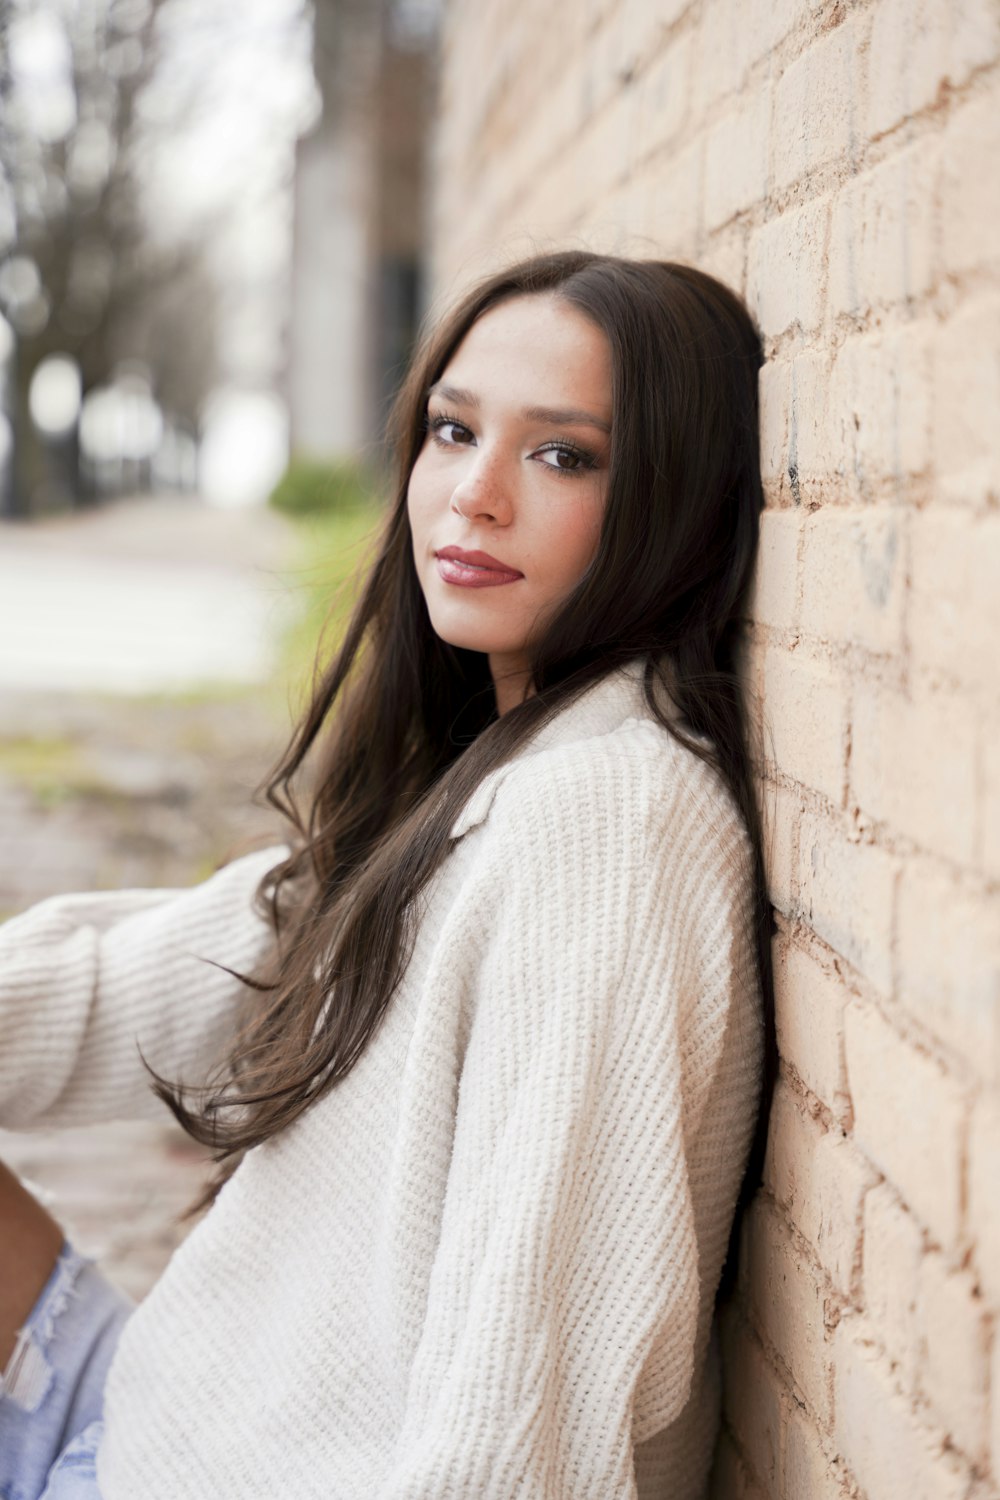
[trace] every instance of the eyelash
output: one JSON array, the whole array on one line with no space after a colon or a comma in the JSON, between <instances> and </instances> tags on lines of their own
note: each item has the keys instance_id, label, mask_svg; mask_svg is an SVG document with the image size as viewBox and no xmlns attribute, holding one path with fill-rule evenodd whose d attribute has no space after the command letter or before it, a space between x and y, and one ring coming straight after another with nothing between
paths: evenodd
<instances>
[{"instance_id":1,"label":"eyelash","mask_svg":"<svg viewBox=\"0 0 1000 1500\"><path fill-rule=\"evenodd\" d=\"M577 478L598 466L596 456L573 442L561 442L541 446L536 452L557 452L569 454L579 460L579 467L570 469L561 468L556 465L548 464L544 466L557 475L569 478ZM447 426L452 426L467 432L471 431L466 424L456 417L443 413L432 416L426 415L425 424L433 439L441 448L450 449L463 445L450 442L440 435L441 429Z\"/></svg>"}]
</instances>

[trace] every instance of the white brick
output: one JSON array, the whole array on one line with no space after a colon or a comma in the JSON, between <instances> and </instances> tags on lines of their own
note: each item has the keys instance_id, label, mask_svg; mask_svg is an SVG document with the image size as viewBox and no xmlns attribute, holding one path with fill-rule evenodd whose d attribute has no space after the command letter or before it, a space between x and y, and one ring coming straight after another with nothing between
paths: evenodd
<instances>
[{"instance_id":1,"label":"white brick","mask_svg":"<svg viewBox=\"0 0 1000 1500\"><path fill-rule=\"evenodd\" d=\"M897 857L874 845L854 842L845 835L840 820L820 818L810 813L803 816L799 837L799 901L802 914L816 934L887 996L892 986L891 949L894 880L900 863Z\"/></svg>"},{"instance_id":2,"label":"white brick","mask_svg":"<svg viewBox=\"0 0 1000 1500\"><path fill-rule=\"evenodd\" d=\"M741 1319L729 1315L724 1321L722 1332L724 1403L729 1425L735 1436L740 1449L755 1476L769 1494L776 1487L783 1422L779 1392L781 1388L779 1376Z\"/></svg>"},{"instance_id":3,"label":"white brick","mask_svg":"<svg viewBox=\"0 0 1000 1500\"><path fill-rule=\"evenodd\" d=\"M961 1089L939 1064L904 1041L874 1010L851 1004L845 1015L845 1043L848 1079L854 1111L854 1138L897 1189L904 1201L945 1247L955 1244L959 1231L961 1208L961 1166L965 1103Z\"/></svg>"},{"instance_id":4,"label":"white brick","mask_svg":"<svg viewBox=\"0 0 1000 1500\"><path fill-rule=\"evenodd\" d=\"M907 1403L894 1391L888 1371L873 1350L860 1341L856 1319L843 1320L835 1335L836 1441L868 1500L967 1500L968 1473L964 1466L942 1451L941 1442L926 1431Z\"/></svg>"},{"instance_id":5,"label":"white brick","mask_svg":"<svg viewBox=\"0 0 1000 1500\"><path fill-rule=\"evenodd\" d=\"M903 1207L891 1185L885 1182L868 1193L864 1207L864 1237L862 1267L863 1303L875 1336L897 1372L897 1379L905 1390L911 1391L915 1388L919 1356L919 1345L916 1312L920 1265L923 1254L923 1236L915 1220Z\"/></svg>"},{"instance_id":6,"label":"white brick","mask_svg":"<svg viewBox=\"0 0 1000 1500\"><path fill-rule=\"evenodd\" d=\"M864 812L900 831L928 851L968 864L975 851L977 798L975 754L977 730L974 710L964 695L944 689L933 690L921 679L915 679L910 697L862 677L855 682L850 773L851 793Z\"/></svg>"},{"instance_id":7,"label":"white brick","mask_svg":"<svg viewBox=\"0 0 1000 1500\"><path fill-rule=\"evenodd\" d=\"M779 1051L782 1058L792 1066L804 1084L837 1115L843 1115L847 1101L843 1040L844 989L840 980L800 949L788 945L776 960L774 968L776 1020Z\"/></svg>"},{"instance_id":8,"label":"white brick","mask_svg":"<svg viewBox=\"0 0 1000 1500\"><path fill-rule=\"evenodd\" d=\"M832 212L829 266L829 302L831 314L855 314L921 297L930 289L934 278L934 209L933 184L937 166L937 147L933 141L922 140L847 183L839 193Z\"/></svg>"},{"instance_id":9,"label":"white brick","mask_svg":"<svg viewBox=\"0 0 1000 1500\"><path fill-rule=\"evenodd\" d=\"M832 1307L828 1308L827 1295L815 1271L796 1250L774 1211L759 1199L750 1208L743 1273L755 1325L781 1358L801 1396L825 1425L830 1420L831 1412L825 1326L828 1314L833 1315Z\"/></svg>"},{"instance_id":10,"label":"white brick","mask_svg":"<svg viewBox=\"0 0 1000 1500\"><path fill-rule=\"evenodd\" d=\"M900 507L849 509L834 506L822 508L808 517L804 530L801 623L808 632L828 641L858 644L876 652L895 653L902 649L903 607L905 592L905 529L909 515Z\"/></svg>"},{"instance_id":11,"label":"white brick","mask_svg":"<svg viewBox=\"0 0 1000 1500\"><path fill-rule=\"evenodd\" d=\"M1000 297L993 295L966 300L960 311L940 328L933 347L934 370L932 439L937 492L941 498L977 505L1000 503L1000 363L995 356L1000 343Z\"/></svg>"},{"instance_id":12,"label":"white brick","mask_svg":"<svg viewBox=\"0 0 1000 1500\"><path fill-rule=\"evenodd\" d=\"M760 536L753 584L748 604L748 612L755 620L778 629L791 630L797 619L798 577L797 550L803 527L803 518L800 509L771 509L763 510L760 519Z\"/></svg>"},{"instance_id":13,"label":"white brick","mask_svg":"<svg viewBox=\"0 0 1000 1500\"><path fill-rule=\"evenodd\" d=\"M857 20L850 19L815 42L809 50L792 62L778 82L775 98L772 169L775 187L780 189L848 151L851 141L852 117L857 107L858 50Z\"/></svg>"},{"instance_id":14,"label":"white brick","mask_svg":"<svg viewBox=\"0 0 1000 1500\"><path fill-rule=\"evenodd\" d=\"M960 885L953 873L916 858L905 865L899 891L898 937L900 1000L912 1014L964 1059L985 1081L1000 1083L1000 906L995 897Z\"/></svg>"},{"instance_id":15,"label":"white brick","mask_svg":"<svg viewBox=\"0 0 1000 1500\"><path fill-rule=\"evenodd\" d=\"M997 650L1000 628L1000 515L978 514L960 507L934 507L913 515L911 539L909 634L914 657L922 669L930 668L962 682L989 701L1000 702L1000 657Z\"/></svg>"},{"instance_id":16,"label":"white brick","mask_svg":"<svg viewBox=\"0 0 1000 1500\"><path fill-rule=\"evenodd\" d=\"M976 1295L974 1282L967 1272L950 1269L941 1253L927 1255L921 1264L918 1303L925 1344L921 1384L936 1411L942 1426L957 1447L963 1450L974 1464L984 1466L987 1460L987 1434L988 1328L981 1299Z\"/></svg>"},{"instance_id":17,"label":"white brick","mask_svg":"<svg viewBox=\"0 0 1000 1500\"><path fill-rule=\"evenodd\" d=\"M843 802L846 758L846 699L842 679L823 664L776 646L765 655L764 688L765 713L773 735L773 745L767 747L781 771L807 786L820 790L837 807Z\"/></svg>"},{"instance_id":18,"label":"white brick","mask_svg":"<svg viewBox=\"0 0 1000 1500\"><path fill-rule=\"evenodd\" d=\"M869 55L868 132L876 136L937 101L943 85L960 86L975 68L991 62L1000 47L1000 18L992 0L881 0L875 8Z\"/></svg>"},{"instance_id":19,"label":"white brick","mask_svg":"<svg viewBox=\"0 0 1000 1500\"><path fill-rule=\"evenodd\" d=\"M867 499L889 480L894 494L905 479L929 471L931 451L931 333L934 325L928 320L889 330L880 329L848 338L837 352L830 377L829 442L839 470L845 476L847 494Z\"/></svg>"},{"instance_id":20,"label":"white brick","mask_svg":"<svg viewBox=\"0 0 1000 1500\"><path fill-rule=\"evenodd\" d=\"M876 1180L876 1175L838 1130L826 1130L804 1110L801 1100L782 1082L775 1093L770 1123L765 1183L801 1234L809 1242L837 1290L847 1297L851 1293L856 1265L860 1260L863 1196Z\"/></svg>"},{"instance_id":21,"label":"white brick","mask_svg":"<svg viewBox=\"0 0 1000 1500\"><path fill-rule=\"evenodd\" d=\"M759 86L750 96L741 96L738 108L718 122L707 135L705 154L705 224L712 230L762 200L767 192L767 156L769 127L770 95L766 87Z\"/></svg>"},{"instance_id":22,"label":"white brick","mask_svg":"<svg viewBox=\"0 0 1000 1500\"><path fill-rule=\"evenodd\" d=\"M750 237L747 302L764 335L778 336L796 324L804 333L814 331L823 321L826 239L830 200L823 198L796 210L787 210L765 224Z\"/></svg>"},{"instance_id":23,"label":"white brick","mask_svg":"<svg viewBox=\"0 0 1000 1500\"><path fill-rule=\"evenodd\" d=\"M980 1282L995 1311L1000 1313L1000 1101L996 1097L982 1096L974 1108L970 1131L969 1156L969 1231L974 1244L974 1259Z\"/></svg>"}]
</instances>

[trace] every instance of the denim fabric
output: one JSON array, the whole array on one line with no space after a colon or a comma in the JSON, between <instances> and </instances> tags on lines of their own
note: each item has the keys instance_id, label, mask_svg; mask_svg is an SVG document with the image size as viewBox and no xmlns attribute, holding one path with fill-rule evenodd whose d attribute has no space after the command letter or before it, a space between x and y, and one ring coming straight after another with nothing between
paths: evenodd
<instances>
[{"instance_id":1,"label":"denim fabric","mask_svg":"<svg viewBox=\"0 0 1000 1500\"><path fill-rule=\"evenodd\" d=\"M65 1242L49 1278L19 1335L18 1344L0 1383L0 1500L100 1500L95 1474L96 1451L100 1437L105 1379L121 1330L134 1305L99 1273L92 1263Z\"/></svg>"}]
</instances>

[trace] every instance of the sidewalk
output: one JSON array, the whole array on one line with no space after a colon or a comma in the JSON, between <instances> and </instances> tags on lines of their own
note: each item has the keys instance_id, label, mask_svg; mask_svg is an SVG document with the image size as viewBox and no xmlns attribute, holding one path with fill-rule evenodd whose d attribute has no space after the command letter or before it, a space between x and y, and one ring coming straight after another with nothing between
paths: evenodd
<instances>
[{"instance_id":1,"label":"sidewalk","mask_svg":"<svg viewBox=\"0 0 1000 1500\"><path fill-rule=\"evenodd\" d=\"M252 794L288 738L289 721L272 683L280 628L294 606L280 573L291 554L292 534L280 518L266 512L218 512L173 499L135 502L35 526L0 526L0 919L56 891L127 886L183 886L203 878L247 841L281 836L277 815L252 803ZM205 1177L202 1153L175 1127L164 1109L164 1125L106 1125L70 1133L0 1134L0 1156L53 1196L53 1209L75 1238L133 1297L145 1294L188 1229L176 1221Z\"/></svg>"}]
</instances>

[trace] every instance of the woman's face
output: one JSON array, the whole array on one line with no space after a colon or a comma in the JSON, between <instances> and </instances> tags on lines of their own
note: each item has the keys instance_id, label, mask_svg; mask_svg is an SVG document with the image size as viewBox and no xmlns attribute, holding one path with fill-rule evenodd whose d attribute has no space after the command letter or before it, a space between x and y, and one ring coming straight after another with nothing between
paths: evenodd
<instances>
[{"instance_id":1,"label":"woman's face","mask_svg":"<svg viewBox=\"0 0 1000 1500\"><path fill-rule=\"evenodd\" d=\"M579 311L552 294L513 297L485 313L468 332L428 397L428 432L409 481L408 508L417 571L435 633L452 645L487 653L500 698L500 679L513 683L527 675L529 645L579 580L595 554L607 495L611 413L611 356L605 335Z\"/></svg>"}]
</instances>

